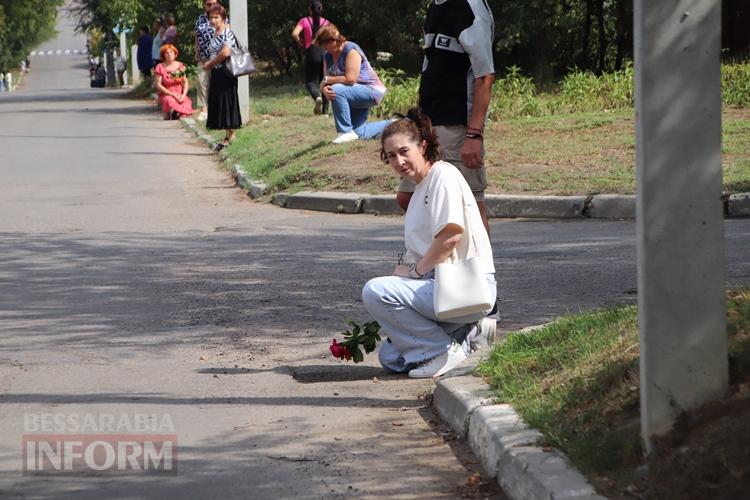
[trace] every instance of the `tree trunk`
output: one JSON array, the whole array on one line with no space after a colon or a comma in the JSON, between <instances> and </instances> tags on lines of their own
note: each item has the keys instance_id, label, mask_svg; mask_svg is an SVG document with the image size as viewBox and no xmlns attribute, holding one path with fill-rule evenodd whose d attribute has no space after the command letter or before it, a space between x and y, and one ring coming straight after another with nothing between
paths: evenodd
<instances>
[{"instance_id":1,"label":"tree trunk","mask_svg":"<svg viewBox=\"0 0 750 500\"><path fill-rule=\"evenodd\" d=\"M113 49L108 47L106 50L106 86L109 88L115 88L119 87L119 82L116 73L115 68L114 53Z\"/></svg>"},{"instance_id":2,"label":"tree trunk","mask_svg":"<svg viewBox=\"0 0 750 500\"><path fill-rule=\"evenodd\" d=\"M598 36L599 40L598 55L598 72L602 74L605 70L605 61L607 44L605 19L604 10L604 4L605 0L598 0L597 11Z\"/></svg>"},{"instance_id":3,"label":"tree trunk","mask_svg":"<svg viewBox=\"0 0 750 500\"><path fill-rule=\"evenodd\" d=\"M581 54L579 65L581 69L588 69L590 39L592 22L593 4L593 0L586 0L586 11L583 34Z\"/></svg>"},{"instance_id":4,"label":"tree trunk","mask_svg":"<svg viewBox=\"0 0 750 500\"><path fill-rule=\"evenodd\" d=\"M631 40L633 17L632 9L628 8L628 4L632 5L631 0L617 0L616 25L617 34L616 37L616 47L615 70L621 70L624 59L627 55L631 54L632 47Z\"/></svg>"}]
</instances>

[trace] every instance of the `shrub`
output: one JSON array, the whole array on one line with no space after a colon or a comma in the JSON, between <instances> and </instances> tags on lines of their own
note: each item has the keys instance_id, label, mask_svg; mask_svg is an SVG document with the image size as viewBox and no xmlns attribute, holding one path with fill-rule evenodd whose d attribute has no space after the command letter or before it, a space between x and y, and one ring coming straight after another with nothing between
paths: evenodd
<instances>
[{"instance_id":1,"label":"shrub","mask_svg":"<svg viewBox=\"0 0 750 500\"><path fill-rule=\"evenodd\" d=\"M745 107L750 105L750 63L742 64L723 64L721 73L723 101L725 104Z\"/></svg>"}]
</instances>

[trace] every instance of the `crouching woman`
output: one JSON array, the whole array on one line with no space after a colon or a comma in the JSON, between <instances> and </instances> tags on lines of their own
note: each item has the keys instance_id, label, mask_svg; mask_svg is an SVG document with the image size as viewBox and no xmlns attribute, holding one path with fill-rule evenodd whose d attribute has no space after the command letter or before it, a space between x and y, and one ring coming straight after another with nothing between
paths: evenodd
<instances>
[{"instance_id":1,"label":"crouching woman","mask_svg":"<svg viewBox=\"0 0 750 500\"><path fill-rule=\"evenodd\" d=\"M469 356L471 342L478 336L494 337L495 321L485 317L486 312L453 319L448 322L438 321L433 304L434 267L449 259L459 244L467 223L475 241L477 253L494 302L496 295L492 249L472 192L459 170L450 163L439 161L438 143L429 119L416 109L411 109L406 117L387 126L381 136L381 157L400 176L413 180L417 184L405 216L406 264L397 264L392 275L372 279L363 288L364 305L389 337L380 347L379 360L385 368L417 378L437 377L456 367Z\"/></svg>"}]
</instances>

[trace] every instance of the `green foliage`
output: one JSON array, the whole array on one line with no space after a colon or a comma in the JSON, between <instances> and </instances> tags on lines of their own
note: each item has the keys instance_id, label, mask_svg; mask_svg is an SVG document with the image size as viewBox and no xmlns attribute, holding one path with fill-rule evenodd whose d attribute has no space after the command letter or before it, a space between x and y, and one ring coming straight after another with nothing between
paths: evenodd
<instances>
[{"instance_id":1,"label":"green foliage","mask_svg":"<svg viewBox=\"0 0 750 500\"><path fill-rule=\"evenodd\" d=\"M742 64L728 64L722 65L722 72L721 70L723 102L726 104L745 107L750 106L750 63Z\"/></svg>"},{"instance_id":2,"label":"green foliage","mask_svg":"<svg viewBox=\"0 0 750 500\"><path fill-rule=\"evenodd\" d=\"M0 0L0 71L7 71L17 67L34 47L55 35L54 29L58 7L63 4L63 0Z\"/></svg>"},{"instance_id":3,"label":"green foliage","mask_svg":"<svg viewBox=\"0 0 750 500\"><path fill-rule=\"evenodd\" d=\"M418 99L419 77L408 77L404 71L397 69L388 69L386 70L381 70L377 73L388 90L385 96L379 105L373 109L373 113L380 117L390 117L398 114L405 115L409 108L416 106Z\"/></svg>"},{"instance_id":4,"label":"green foliage","mask_svg":"<svg viewBox=\"0 0 750 500\"><path fill-rule=\"evenodd\" d=\"M573 112L602 110L632 107L634 96L634 81L633 66L629 63L620 71L596 75L592 73L576 70L566 75L561 84L559 96L562 106Z\"/></svg>"}]
</instances>

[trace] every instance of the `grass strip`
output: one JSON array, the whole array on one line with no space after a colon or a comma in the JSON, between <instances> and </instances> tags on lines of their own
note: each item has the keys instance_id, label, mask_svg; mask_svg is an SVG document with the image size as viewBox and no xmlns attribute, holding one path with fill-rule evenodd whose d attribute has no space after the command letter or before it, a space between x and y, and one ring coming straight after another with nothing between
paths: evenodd
<instances>
[{"instance_id":1,"label":"grass strip","mask_svg":"<svg viewBox=\"0 0 750 500\"><path fill-rule=\"evenodd\" d=\"M526 422L543 433L546 444L560 449L567 454L578 468L591 477L605 477L617 485L632 480L635 468L644 462L640 433L639 400L639 344L636 306L623 306L615 308L563 317L533 332L513 332L480 364L479 371L492 385L500 402L511 404ZM731 377L733 381L744 379L750 371L750 289L740 289L727 292Z\"/></svg>"}]
</instances>

